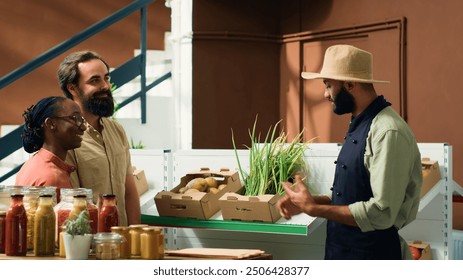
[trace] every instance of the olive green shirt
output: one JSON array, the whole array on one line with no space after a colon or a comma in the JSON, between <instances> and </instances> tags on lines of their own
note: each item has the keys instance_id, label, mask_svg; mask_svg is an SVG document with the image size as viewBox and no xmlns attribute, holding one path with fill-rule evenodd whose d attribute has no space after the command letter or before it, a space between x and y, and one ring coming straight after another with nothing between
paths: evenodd
<instances>
[{"instance_id":1,"label":"olive green shirt","mask_svg":"<svg viewBox=\"0 0 463 280\"><path fill-rule=\"evenodd\" d=\"M359 201L348 206L360 229L364 232L380 229L384 229L395 226L398 230L413 221L416 217L420 200L420 193L422 182L421 156L413 133L406 123L391 107L386 107L373 119L367 139L364 161L365 166L370 176L370 180L373 196L367 201ZM409 258L409 250L403 250L408 247L402 238L402 251L405 258Z\"/></svg>"},{"instance_id":2,"label":"olive green shirt","mask_svg":"<svg viewBox=\"0 0 463 280\"><path fill-rule=\"evenodd\" d=\"M125 189L126 176L132 173L132 168L128 142L127 137L123 128L119 123L109 118L101 118L100 123L103 129L101 134L89 124L84 134L81 147L69 151L66 160L69 164L76 166L77 170L71 176L72 185L76 188L88 188L93 190L93 199L96 204L99 195L107 193L116 195L117 206L119 219L119 225L124 226L128 223L127 218L125 200Z\"/></svg>"}]
</instances>

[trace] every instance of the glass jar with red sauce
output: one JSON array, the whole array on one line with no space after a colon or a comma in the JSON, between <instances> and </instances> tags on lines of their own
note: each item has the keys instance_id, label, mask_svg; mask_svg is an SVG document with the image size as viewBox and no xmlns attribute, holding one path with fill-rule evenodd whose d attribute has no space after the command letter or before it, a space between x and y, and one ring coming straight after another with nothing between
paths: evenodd
<instances>
[{"instance_id":1,"label":"glass jar with red sauce","mask_svg":"<svg viewBox=\"0 0 463 280\"><path fill-rule=\"evenodd\" d=\"M92 229L92 234L96 234L98 230L98 224L99 214L98 207L94 204L93 199L93 193L92 189L82 188L81 188L77 190L81 190L84 194L86 194L87 205L87 209L90 217L90 225Z\"/></svg>"},{"instance_id":2,"label":"glass jar with red sauce","mask_svg":"<svg viewBox=\"0 0 463 280\"><path fill-rule=\"evenodd\" d=\"M6 211L0 210L0 252L1 254L5 253L5 235L6 217Z\"/></svg>"},{"instance_id":3,"label":"glass jar with red sauce","mask_svg":"<svg viewBox=\"0 0 463 280\"><path fill-rule=\"evenodd\" d=\"M102 206L100 210L98 222L98 232L111 232L111 227L120 225L119 224L118 217L118 213L116 205L116 196L113 194L104 194L103 197L103 202Z\"/></svg>"},{"instance_id":4,"label":"glass jar with red sauce","mask_svg":"<svg viewBox=\"0 0 463 280\"><path fill-rule=\"evenodd\" d=\"M54 205L55 216L56 214L57 227L55 228L59 229L63 225L65 220L68 218L69 214L72 209L73 205L73 196L77 193L75 189L71 189L63 188L61 189L60 190L60 199L59 203L55 206Z\"/></svg>"},{"instance_id":5,"label":"glass jar with red sauce","mask_svg":"<svg viewBox=\"0 0 463 280\"><path fill-rule=\"evenodd\" d=\"M23 194L12 194L10 207L6 215L5 224L5 254L8 256L25 256L27 252L27 218L26 211L23 204Z\"/></svg>"}]
</instances>

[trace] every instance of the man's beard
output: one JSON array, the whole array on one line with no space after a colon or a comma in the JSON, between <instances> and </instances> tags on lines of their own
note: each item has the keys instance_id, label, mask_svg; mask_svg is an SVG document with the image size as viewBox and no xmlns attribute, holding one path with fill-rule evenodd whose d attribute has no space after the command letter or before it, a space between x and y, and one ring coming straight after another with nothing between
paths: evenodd
<instances>
[{"instance_id":1,"label":"man's beard","mask_svg":"<svg viewBox=\"0 0 463 280\"><path fill-rule=\"evenodd\" d=\"M353 112L355 108L355 101L353 95L349 93L345 87L343 86L335 97L333 102L334 104L333 110L336 114L340 115Z\"/></svg>"},{"instance_id":2,"label":"man's beard","mask_svg":"<svg viewBox=\"0 0 463 280\"><path fill-rule=\"evenodd\" d=\"M82 92L80 92L80 98L82 99L82 103L85 110L95 115L102 117L111 117L114 113L114 100L112 94L110 90L104 90L93 93L93 95L85 99ZM106 94L105 98L100 96Z\"/></svg>"}]
</instances>

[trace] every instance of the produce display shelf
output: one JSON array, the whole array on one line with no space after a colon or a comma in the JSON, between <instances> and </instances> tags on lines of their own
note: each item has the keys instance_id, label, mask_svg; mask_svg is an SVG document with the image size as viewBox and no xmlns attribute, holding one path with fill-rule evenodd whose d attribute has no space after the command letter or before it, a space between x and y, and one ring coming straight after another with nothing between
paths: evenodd
<instances>
[{"instance_id":1,"label":"produce display shelf","mask_svg":"<svg viewBox=\"0 0 463 280\"><path fill-rule=\"evenodd\" d=\"M141 218L141 222L146 224L171 227L181 227L196 228L220 230L249 232L270 233L280 234L301 235L306 235L309 233L307 224L298 224L276 223L252 222L225 220L205 220L190 218L171 217L148 215L150 214L142 214Z\"/></svg>"}]
</instances>

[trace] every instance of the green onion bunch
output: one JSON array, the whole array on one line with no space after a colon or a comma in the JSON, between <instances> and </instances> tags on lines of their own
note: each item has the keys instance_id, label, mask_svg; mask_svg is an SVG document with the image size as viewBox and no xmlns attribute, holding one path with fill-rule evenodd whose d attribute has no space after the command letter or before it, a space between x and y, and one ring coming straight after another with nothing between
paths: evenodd
<instances>
[{"instance_id":1,"label":"green onion bunch","mask_svg":"<svg viewBox=\"0 0 463 280\"><path fill-rule=\"evenodd\" d=\"M303 131L296 136L292 141L288 143L288 137L283 131L277 134L277 129L281 119L273 128L270 127L263 142L260 141L260 135L256 136L255 133L257 117L252 130L248 132L251 139L251 147L246 146L250 152L249 172L243 171L238 155L237 150L232 131L232 140L240 174L243 179L245 190L244 195L250 196L254 196L266 194L283 194L284 190L281 183L288 181L289 178L293 178L296 173L306 174L307 167L304 158L304 153L308 146L309 142L302 142Z\"/></svg>"}]
</instances>

